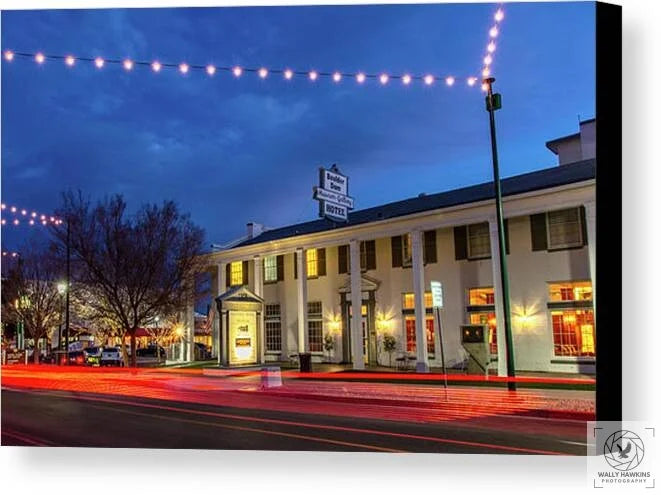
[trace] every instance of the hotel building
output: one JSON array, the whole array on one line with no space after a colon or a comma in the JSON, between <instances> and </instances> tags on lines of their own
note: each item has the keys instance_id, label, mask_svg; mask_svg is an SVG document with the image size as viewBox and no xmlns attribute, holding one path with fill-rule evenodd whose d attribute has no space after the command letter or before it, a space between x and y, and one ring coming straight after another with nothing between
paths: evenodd
<instances>
[{"instance_id":1,"label":"hotel building","mask_svg":"<svg viewBox=\"0 0 661 495\"><path fill-rule=\"evenodd\" d=\"M419 369L441 366L439 329L431 308L430 281L441 281L444 290L441 323L446 365L459 366L467 358L459 340L461 324L487 324L494 370L506 375L502 302L498 256L498 241L493 183L489 182L436 194L429 194L349 213L347 222L334 222L326 218L269 230L249 222L247 237L225 249L204 255L214 297L220 296L210 307L212 351L222 366L245 365L287 360L300 352L311 352L313 361L349 362L354 369L393 365L411 357ZM558 157L558 166L502 179L515 367L521 371L594 373L596 338L595 289L595 119L581 122L580 132L545 143ZM249 322L238 319L232 322L232 309L255 311ZM236 337L233 325L243 331L254 326L253 339ZM395 338L395 351L387 352L383 347L386 334ZM237 355L237 346L246 348Z\"/></svg>"}]
</instances>

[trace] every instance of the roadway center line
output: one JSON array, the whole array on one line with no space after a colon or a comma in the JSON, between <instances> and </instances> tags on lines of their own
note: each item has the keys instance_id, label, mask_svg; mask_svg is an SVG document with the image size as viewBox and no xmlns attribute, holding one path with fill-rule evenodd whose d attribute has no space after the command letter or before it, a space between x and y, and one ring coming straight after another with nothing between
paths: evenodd
<instances>
[{"instance_id":1,"label":"roadway center line","mask_svg":"<svg viewBox=\"0 0 661 495\"><path fill-rule=\"evenodd\" d=\"M189 409L173 406L168 406L116 399L76 395L73 399L95 402L99 402L115 404L120 404L144 408L157 409L196 415L228 419L274 424L278 424L297 427L322 429L393 437L481 448L530 454L557 455L569 455L564 452L510 446L479 442L452 439L422 435L392 432L372 429L320 424L258 417ZM72 399L70 395L61 394L52 392L27 390L22 389L18 390L13 389L18 392L40 394Z\"/></svg>"},{"instance_id":2,"label":"roadway center line","mask_svg":"<svg viewBox=\"0 0 661 495\"><path fill-rule=\"evenodd\" d=\"M135 415L168 420L213 427L224 429L229 429L259 433L270 435L281 436L311 441L372 450L393 453L408 453L408 451L365 444L342 441L319 437L291 433L274 431L235 425L231 425L224 423L218 423L181 418L171 416L139 412L97 405L89 405L94 408Z\"/></svg>"}]
</instances>

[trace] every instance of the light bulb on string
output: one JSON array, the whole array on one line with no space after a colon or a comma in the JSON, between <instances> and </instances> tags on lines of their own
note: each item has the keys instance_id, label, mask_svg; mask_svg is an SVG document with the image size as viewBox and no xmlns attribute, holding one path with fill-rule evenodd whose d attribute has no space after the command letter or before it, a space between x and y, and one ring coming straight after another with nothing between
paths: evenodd
<instances>
[{"instance_id":1,"label":"light bulb on string","mask_svg":"<svg viewBox=\"0 0 661 495\"><path fill-rule=\"evenodd\" d=\"M288 80L291 80L293 76L293 71L290 69L286 69L284 72L284 78Z\"/></svg>"},{"instance_id":2,"label":"light bulb on string","mask_svg":"<svg viewBox=\"0 0 661 495\"><path fill-rule=\"evenodd\" d=\"M447 76L445 80L447 85L450 86L454 85L455 79L455 78L451 76Z\"/></svg>"},{"instance_id":3,"label":"light bulb on string","mask_svg":"<svg viewBox=\"0 0 661 495\"><path fill-rule=\"evenodd\" d=\"M404 74L402 77L402 81L404 85L408 85L411 83L412 79L412 77L408 74Z\"/></svg>"},{"instance_id":4,"label":"light bulb on string","mask_svg":"<svg viewBox=\"0 0 661 495\"><path fill-rule=\"evenodd\" d=\"M123 62L123 66L125 70L129 71L133 69L134 64L132 60L128 59L125 59Z\"/></svg>"},{"instance_id":5,"label":"light bulb on string","mask_svg":"<svg viewBox=\"0 0 661 495\"><path fill-rule=\"evenodd\" d=\"M434 77L431 75L427 75L425 76L424 77L424 82L426 85L430 85L433 84L434 80Z\"/></svg>"},{"instance_id":6,"label":"light bulb on string","mask_svg":"<svg viewBox=\"0 0 661 495\"><path fill-rule=\"evenodd\" d=\"M45 56L40 52L35 55L35 61L39 64L43 64L45 60Z\"/></svg>"},{"instance_id":7,"label":"light bulb on string","mask_svg":"<svg viewBox=\"0 0 661 495\"><path fill-rule=\"evenodd\" d=\"M387 84L389 80L389 76L386 74L384 73L379 76L379 80L382 85L383 85Z\"/></svg>"},{"instance_id":8,"label":"light bulb on string","mask_svg":"<svg viewBox=\"0 0 661 495\"><path fill-rule=\"evenodd\" d=\"M187 74L189 70L189 65L185 63L181 63L179 66L179 71L183 74Z\"/></svg>"},{"instance_id":9,"label":"light bulb on string","mask_svg":"<svg viewBox=\"0 0 661 495\"><path fill-rule=\"evenodd\" d=\"M6 61L11 62L14 58L14 53L10 50L6 50L4 53L4 57Z\"/></svg>"},{"instance_id":10,"label":"light bulb on string","mask_svg":"<svg viewBox=\"0 0 661 495\"><path fill-rule=\"evenodd\" d=\"M489 34L492 38L493 38L497 37L499 32L497 26L494 26L490 29Z\"/></svg>"},{"instance_id":11,"label":"light bulb on string","mask_svg":"<svg viewBox=\"0 0 661 495\"><path fill-rule=\"evenodd\" d=\"M469 77L467 80L467 84L472 87L473 86L474 86L477 81L477 78L475 77Z\"/></svg>"},{"instance_id":12,"label":"light bulb on string","mask_svg":"<svg viewBox=\"0 0 661 495\"><path fill-rule=\"evenodd\" d=\"M312 81L316 81L318 77L318 73L314 70L309 72L309 79Z\"/></svg>"},{"instance_id":13,"label":"light bulb on string","mask_svg":"<svg viewBox=\"0 0 661 495\"><path fill-rule=\"evenodd\" d=\"M12 206L10 209L11 212L14 213L18 210L17 209L15 206Z\"/></svg>"},{"instance_id":14,"label":"light bulb on string","mask_svg":"<svg viewBox=\"0 0 661 495\"><path fill-rule=\"evenodd\" d=\"M486 67L492 63L493 59L491 55L486 55L483 61Z\"/></svg>"},{"instance_id":15,"label":"light bulb on string","mask_svg":"<svg viewBox=\"0 0 661 495\"><path fill-rule=\"evenodd\" d=\"M366 78L366 77L364 73L358 73L356 76L356 81L360 84L364 83Z\"/></svg>"},{"instance_id":16,"label":"light bulb on string","mask_svg":"<svg viewBox=\"0 0 661 495\"><path fill-rule=\"evenodd\" d=\"M259 69L258 74L261 79L265 79L268 75L268 70L265 68L263 67Z\"/></svg>"},{"instance_id":17,"label":"light bulb on string","mask_svg":"<svg viewBox=\"0 0 661 495\"><path fill-rule=\"evenodd\" d=\"M210 64L206 66L206 71L209 76L213 76L214 75L216 71L216 67L213 65Z\"/></svg>"},{"instance_id":18,"label":"light bulb on string","mask_svg":"<svg viewBox=\"0 0 661 495\"><path fill-rule=\"evenodd\" d=\"M95 57L94 63L97 68L100 69L104 66L105 62L103 58L99 57L97 57L96 59Z\"/></svg>"},{"instance_id":19,"label":"light bulb on string","mask_svg":"<svg viewBox=\"0 0 661 495\"><path fill-rule=\"evenodd\" d=\"M496 45L495 42L491 41L487 46L487 50L489 53L493 53L496 49Z\"/></svg>"},{"instance_id":20,"label":"light bulb on string","mask_svg":"<svg viewBox=\"0 0 661 495\"><path fill-rule=\"evenodd\" d=\"M499 10L495 13L494 18L496 21L497 22L501 22L504 18L504 11L501 9L497 9Z\"/></svg>"},{"instance_id":21,"label":"light bulb on string","mask_svg":"<svg viewBox=\"0 0 661 495\"><path fill-rule=\"evenodd\" d=\"M67 55L65 58L65 64L70 67L72 67L75 63L75 58L71 55Z\"/></svg>"},{"instance_id":22,"label":"light bulb on string","mask_svg":"<svg viewBox=\"0 0 661 495\"><path fill-rule=\"evenodd\" d=\"M332 78L335 83L340 82L340 81L342 77L341 73L336 71L333 75Z\"/></svg>"},{"instance_id":23,"label":"light bulb on string","mask_svg":"<svg viewBox=\"0 0 661 495\"><path fill-rule=\"evenodd\" d=\"M235 66L232 70L232 72L235 77L239 77L241 76L243 71L241 67L237 66Z\"/></svg>"},{"instance_id":24,"label":"light bulb on string","mask_svg":"<svg viewBox=\"0 0 661 495\"><path fill-rule=\"evenodd\" d=\"M158 61L153 61L151 65L151 67L154 72L158 72L161 70L162 66L160 62Z\"/></svg>"}]
</instances>

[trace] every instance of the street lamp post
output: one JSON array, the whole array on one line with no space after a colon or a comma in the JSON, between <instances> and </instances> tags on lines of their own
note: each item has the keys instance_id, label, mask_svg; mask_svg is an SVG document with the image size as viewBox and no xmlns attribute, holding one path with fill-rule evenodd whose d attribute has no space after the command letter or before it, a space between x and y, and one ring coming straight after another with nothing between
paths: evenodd
<instances>
[{"instance_id":1,"label":"street lamp post","mask_svg":"<svg viewBox=\"0 0 661 495\"><path fill-rule=\"evenodd\" d=\"M66 299L65 334L65 348L66 364L69 365L69 343L70 321L70 286L71 288L70 279L70 220L67 215L67 221L66 256Z\"/></svg>"},{"instance_id":2,"label":"street lamp post","mask_svg":"<svg viewBox=\"0 0 661 495\"><path fill-rule=\"evenodd\" d=\"M67 289L67 285L64 281L57 284L57 290L61 297L60 305L60 309L62 310L64 305L63 297ZM58 345L57 343L58 350L62 350L62 316L60 317L60 321L58 327ZM57 364L59 365L63 363L61 363L60 354L57 354ZM61 312L60 315L62 315L62 311Z\"/></svg>"},{"instance_id":3,"label":"street lamp post","mask_svg":"<svg viewBox=\"0 0 661 495\"><path fill-rule=\"evenodd\" d=\"M496 78L490 77L483 80L487 90L486 107L489 114L493 171L496 200L496 209L499 245L500 282L502 290L503 316L506 340L506 352L508 383L508 390L516 390L513 345L512 336L508 272L507 267L502 200L501 182L500 181L498 159L495 124L495 110L501 109L501 95L492 93L492 85ZM494 284L498 282L494 280Z\"/></svg>"}]
</instances>

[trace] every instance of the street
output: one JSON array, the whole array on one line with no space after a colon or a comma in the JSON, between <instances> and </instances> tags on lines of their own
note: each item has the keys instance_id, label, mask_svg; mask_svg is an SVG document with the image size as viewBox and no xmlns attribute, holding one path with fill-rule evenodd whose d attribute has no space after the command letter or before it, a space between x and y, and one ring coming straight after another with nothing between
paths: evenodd
<instances>
[{"instance_id":1,"label":"street","mask_svg":"<svg viewBox=\"0 0 661 495\"><path fill-rule=\"evenodd\" d=\"M574 419L547 418L501 414L440 415L441 406L402 406L380 403L322 400L317 396L307 399L303 395L289 396L258 391L254 378L214 378L150 372L136 373L77 370L58 373L41 371L15 371L4 368L2 398L2 445L212 449L372 451L379 452L426 452L583 455L585 451L585 422ZM338 386L346 391L347 383ZM377 390L382 385L371 384Z\"/></svg>"}]
</instances>

